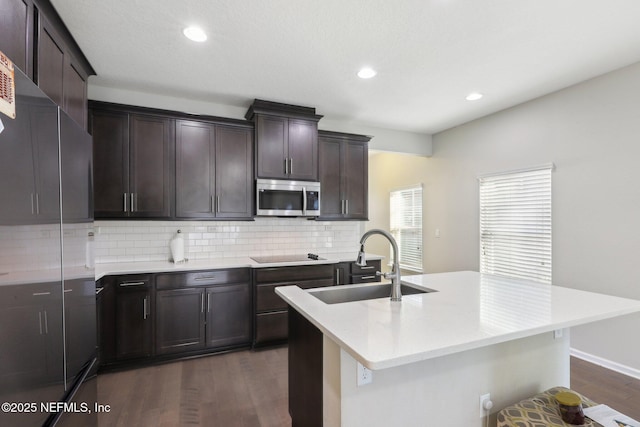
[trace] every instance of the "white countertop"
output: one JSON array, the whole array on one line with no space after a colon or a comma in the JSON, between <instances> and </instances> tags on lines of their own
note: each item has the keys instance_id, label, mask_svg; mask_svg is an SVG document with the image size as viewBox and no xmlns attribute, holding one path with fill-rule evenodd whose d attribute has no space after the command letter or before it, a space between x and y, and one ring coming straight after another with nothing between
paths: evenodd
<instances>
[{"instance_id":1,"label":"white countertop","mask_svg":"<svg viewBox=\"0 0 640 427\"><path fill-rule=\"evenodd\" d=\"M259 263L248 257L190 260L186 262L177 264L167 261L137 262L111 263L95 264L95 274L96 280L108 275L171 272L221 269L232 268L261 268L291 266L301 265L334 264L340 262L355 262L357 255L357 251L324 254L319 254L319 256L326 259L318 260L309 260L290 262L268 263ZM379 260L385 257L373 254L366 254L368 260Z\"/></svg>"},{"instance_id":2,"label":"white countertop","mask_svg":"<svg viewBox=\"0 0 640 427\"><path fill-rule=\"evenodd\" d=\"M363 365L371 369L383 369L464 351L640 311L640 301L610 296L551 285L544 285L464 271L460 272L404 276L402 282L439 291L424 294L404 295L400 303L392 302L387 298L335 304L326 304L310 294L317 289L307 291L294 286L278 287L275 292Z\"/></svg>"}]
</instances>

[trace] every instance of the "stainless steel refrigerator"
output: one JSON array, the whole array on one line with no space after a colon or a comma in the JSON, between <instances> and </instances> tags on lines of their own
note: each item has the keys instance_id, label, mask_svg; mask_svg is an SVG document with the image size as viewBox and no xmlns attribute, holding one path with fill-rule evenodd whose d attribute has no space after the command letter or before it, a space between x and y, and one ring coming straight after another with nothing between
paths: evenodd
<instances>
[{"instance_id":1,"label":"stainless steel refrigerator","mask_svg":"<svg viewBox=\"0 0 640 427\"><path fill-rule=\"evenodd\" d=\"M91 246L93 226L92 189L92 138L59 108L26 76L15 68L15 120L0 114L0 255L0 402L6 402L0 413L0 426L77 425L88 426L97 425L97 417L93 410L98 395L95 373L96 333L95 284Z\"/></svg>"}]
</instances>

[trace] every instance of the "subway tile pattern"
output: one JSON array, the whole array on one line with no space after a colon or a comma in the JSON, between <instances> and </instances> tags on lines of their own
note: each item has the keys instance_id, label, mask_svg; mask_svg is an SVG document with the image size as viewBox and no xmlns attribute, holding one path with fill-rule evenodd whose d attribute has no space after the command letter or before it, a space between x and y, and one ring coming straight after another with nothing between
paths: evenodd
<instances>
[{"instance_id":1,"label":"subway tile pattern","mask_svg":"<svg viewBox=\"0 0 640 427\"><path fill-rule=\"evenodd\" d=\"M178 230L182 231L185 241L185 254L188 259L208 259L224 257L234 258L248 256L301 254L311 252L321 254L348 251L357 251L363 223L359 221L332 222L326 221L314 221L303 218L257 218L253 221L95 221L95 263L150 261L165 261L170 259L169 242Z\"/></svg>"}]
</instances>

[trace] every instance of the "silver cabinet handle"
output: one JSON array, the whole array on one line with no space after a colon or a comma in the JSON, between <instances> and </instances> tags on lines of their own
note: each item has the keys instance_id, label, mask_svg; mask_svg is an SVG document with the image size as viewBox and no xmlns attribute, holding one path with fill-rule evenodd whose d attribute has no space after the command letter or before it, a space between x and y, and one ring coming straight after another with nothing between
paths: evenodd
<instances>
[{"instance_id":1,"label":"silver cabinet handle","mask_svg":"<svg viewBox=\"0 0 640 427\"><path fill-rule=\"evenodd\" d=\"M148 316L147 307L147 298L146 296L143 300L143 319L146 320Z\"/></svg>"},{"instance_id":2,"label":"silver cabinet handle","mask_svg":"<svg viewBox=\"0 0 640 427\"><path fill-rule=\"evenodd\" d=\"M341 284L340 281L340 270L338 267L336 270L336 283L337 285Z\"/></svg>"},{"instance_id":3,"label":"silver cabinet handle","mask_svg":"<svg viewBox=\"0 0 640 427\"><path fill-rule=\"evenodd\" d=\"M208 293L207 294L207 313L211 312L210 311L210 295L212 294Z\"/></svg>"},{"instance_id":4,"label":"silver cabinet handle","mask_svg":"<svg viewBox=\"0 0 640 427\"><path fill-rule=\"evenodd\" d=\"M48 311L44 310L44 318L45 334L48 334L48 317L47 312Z\"/></svg>"},{"instance_id":5,"label":"silver cabinet handle","mask_svg":"<svg viewBox=\"0 0 640 427\"><path fill-rule=\"evenodd\" d=\"M41 336L43 334L42 319L42 312L39 312L39 330Z\"/></svg>"},{"instance_id":6,"label":"silver cabinet handle","mask_svg":"<svg viewBox=\"0 0 640 427\"><path fill-rule=\"evenodd\" d=\"M374 279L377 277L375 276L362 276L361 279L364 280L369 280Z\"/></svg>"},{"instance_id":7,"label":"silver cabinet handle","mask_svg":"<svg viewBox=\"0 0 640 427\"><path fill-rule=\"evenodd\" d=\"M35 213L35 206L34 197L34 193L31 193L30 197L31 199L31 210L33 216Z\"/></svg>"},{"instance_id":8,"label":"silver cabinet handle","mask_svg":"<svg viewBox=\"0 0 640 427\"><path fill-rule=\"evenodd\" d=\"M293 159L291 158L289 158L289 174L293 174Z\"/></svg>"},{"instance_id":9,"label":"silver cabinet handle","mask_svg":"<svg viewBox=\"0 0 640 427\"><path fill-rule=\"evenodd\" d=\"M288 160L286 157L284 160L285 175L287 175L289 173L288 170Z\"/></svg>"},{"instance_id":10,"label":"silver cabinet handle","mask_svg":"<svg viewBox=\"0 0 640 427\"><path fill-rule=\"evenodd\" d=\"M204 293L201 293L201 313L204 313Z\"/></svg>"},{"instance_id":11,"label":"silver cabinet handle","mask_svg":"<svg viewBox=\"0 0 640 427\"><path fill-rule=\"evenodd\" d=\"M216 196L216 213L219 213L220 211L220 196Z\"/></svg>"},{"instance_id":12,"label":"silver cabinet handle","mask_svg":"<svg viewBox=\"0 0 640 427\"><path fill-rule=\"evenodd\" d=\"M66 289L62 292L64 293L68 293L73 291L73 289Z\"/></svg>"},{"instance_id":13,"label":"silver cabinet handle","mask_svg":"<svg viewBox=\"0 0 640 427\"><path fill-rule=\"evenodd\" d=\"M39 193L37 193L35 194L36 198L36 214L38 215L40 214L39 203Z\"/></svg>"},{"instance_id":14,"label":"silver cabinet handle","mask_svg":"<svg viewBox=\"0 0 640 427\"><path fill-rule=\"evenodd\" d=\"M127 205L127 193L123 193L123 199L124 211L125 213L128 212Z\"/></svg>"},{"instance_id":15,"label":"silver cabinet handle","mask_svg":"<svg viewBox=\"0 0 640 427\"><path fill-rule=\"evenodd\" d=\"M32 293L33 296L44 296L49 295L52 293L50 292L38 292L36 293Z\"/></svg>"},{"instance_id":16,"label":"silver cabinet handle","mask_svg":"<svg viewBox=\"0 0 640 427\"><path fill-rule=\"evenodd\" d=\"M210 212L214 212L215 210L215 206L214 197L212 194L210 197Z\"/></svg>"},{"instance_id":17,"label":"silver cabinet handle","mask_svg":"<svg viewBox=\"0 0 640 427\"><path fill-rule=\"evenodd\" d=\"M130 210L131 212L135 212L136 208L135 210L134 197L135 197L134 194L136 193L130 193Z\"/></svg>"},{"instance_id":18,"label":"silver cabinet handle","mask_svg":"<svg viewBox=\"0 0 640 427\"><path fill-rule=\"evenodd\" d=\"M135 286L139 286L146 285L146 282L123 282L119 284L120 287Z\"/></svg>"},{"instance_id":19,"label":"silver cabinet handle","mask_svg":"<svg viewBox=\"0 0 640 427\"><path fill-rule=\"evenodd\" d=\"M372 269L375 267L373 266L364 266L360 267L361 270L365 270Z\"/></svg>"},{"instance_id":20,"label":"silver cabinet handle","mask_svg":"<svg viewBox=\"0 0 640 427\"><path fill-rule=\"evenodd\" d=\"M197 281L210 280L216 279L216 276L204 276L202 277L197 277L193 280Z\"/></svg>"},{"instance_id":21,"label":"silver cabinet handle","mask_svg":"<svg viewBox=\"0 0 640 427\"><path fill-rule=\"evenodd\" d=\"M345 201L345 214L348 215L349 213L349 203L348 205L349 200L347 198Z\"/></svg>"}]
</instances>

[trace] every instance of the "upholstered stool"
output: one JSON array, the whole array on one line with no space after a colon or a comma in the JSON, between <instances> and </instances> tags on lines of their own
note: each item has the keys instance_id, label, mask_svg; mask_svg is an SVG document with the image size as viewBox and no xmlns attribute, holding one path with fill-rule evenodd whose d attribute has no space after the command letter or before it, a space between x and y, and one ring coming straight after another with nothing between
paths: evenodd
<instances>
[{"instance_id":1,"label":"upholstered stool","mask_svg":"<svg viewBox=\"0 0 640 427\"><path fill-rule=\"evenodd\" d=\"M500 411L497 417L497 427L576 427L563 421L560 414L557 402L554 396L561 391L570 391L580 396L582 400L582 404L583 408L593 406L598 404L576 392L563 387L555 387L536 395L528 399L523 400ZM601 427L601 425L587 418L583 426L588 427Z\"/></svg>"}]
</instances>

